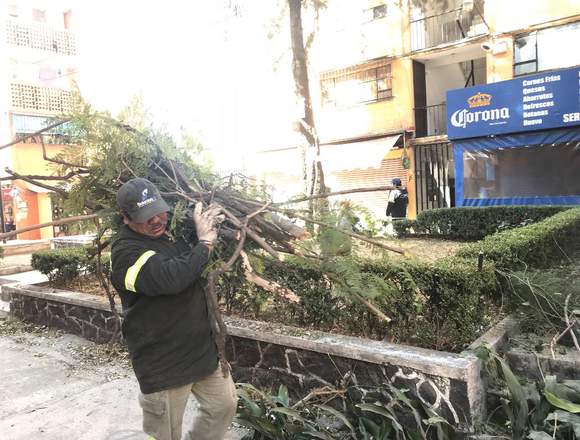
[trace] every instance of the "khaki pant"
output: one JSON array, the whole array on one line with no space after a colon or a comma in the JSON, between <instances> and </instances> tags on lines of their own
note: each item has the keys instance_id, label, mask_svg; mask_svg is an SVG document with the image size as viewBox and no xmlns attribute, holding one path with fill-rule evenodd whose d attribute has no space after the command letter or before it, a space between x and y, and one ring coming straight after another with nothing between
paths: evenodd
<instances>
[{"instance_id":1,"label":"khaki pant","mask_svg":"<svg viewBox=\"0 0 580 440\"><path fill-rule=\"evenodd\" d=\"M192 427L187 433L184 438L188 440L221 440L230 426L236 410L237 400L235 386L230 374L225 379L219 366L214 373L198 382L180 387L149 394L140 394L139 401L143 411L143 430L156 440L181 440L183 417L190 391L199 403L199 408Z\"/></svg>"}]
</instances>

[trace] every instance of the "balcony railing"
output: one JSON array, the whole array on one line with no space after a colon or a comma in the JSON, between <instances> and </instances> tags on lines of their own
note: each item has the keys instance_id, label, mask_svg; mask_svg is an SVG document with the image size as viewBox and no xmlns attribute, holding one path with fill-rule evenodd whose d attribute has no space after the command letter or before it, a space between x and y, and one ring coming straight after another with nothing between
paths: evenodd
<instances>
[{"instance_id":1,"label":"balcony railing","mask_svg":"<svg viewBox=\"0 0 580 440\"><path fill-rule=\"evenodd\" d=\"M416 137L421 137L441 135L446 134L447 123L446 108L446 103L442 103L440 104L415 108L415 115Z\"/></svg>"},{"instance_id":2,"label":"balcony railing","mask_svg":"<svg viewBox=\"0 0 580 440\"><path fill-rule=\"evenodd\" d=\"M474 9L471 12L460 8L429 16L417 19L411 21L411 49L414 51L435 47L443 44L456 42L466 38L485 34L489 32L488 28L482 16L483 12L484 1L475 1Z\"/></svg>"},{"instance_id":3,"label":"balcony railing","mask_svg":"<svg viewBox=\"0 0 580 440\"><path fill-rule=\"evenodd\" d=\"M49 26L38 24L34 24L20 23L12 21L6 21L6 28L7 44L13 46L24 47L46 51L54 52L65 55L77 55L76 44L73 34L66 30L55 29Z\"/></svg>"},{"instance_id":4,"label":"balcony railing","mask_svg":"<svg viewBox=\"0 0 580 440\"><path fill-rule=\"evenodd\" d=\"M10 110L15 111L40 113L45 114L57 114L70 112L73 102L72 93L68 91L56 88L44 87L26 84L16 83L11 83L11 106Z\"/></svg>"}]
</instances>

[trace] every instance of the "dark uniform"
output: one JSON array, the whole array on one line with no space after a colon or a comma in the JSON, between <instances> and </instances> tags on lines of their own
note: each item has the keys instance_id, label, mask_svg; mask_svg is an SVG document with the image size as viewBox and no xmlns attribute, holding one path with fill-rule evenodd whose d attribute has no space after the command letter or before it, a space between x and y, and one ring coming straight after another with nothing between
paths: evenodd
<instances>
[{"instance_id":1,"label":"dark uniform","mask_svg":"<svg viewBox=\"0 0 580 440\"><path fill-rule=\"evenodd\" d=\"M147 394L196 382L214 372L218 362L217 351L212 334L212 327L200 278L209 257L209 248L202 243L192 247L183 241L173 242L166 236L155 239L136 233L124 225L112 247L112 282L122 301L124 319L122 329L130 354L133 367L142 393Z\"/></svg>"}]
</instances>

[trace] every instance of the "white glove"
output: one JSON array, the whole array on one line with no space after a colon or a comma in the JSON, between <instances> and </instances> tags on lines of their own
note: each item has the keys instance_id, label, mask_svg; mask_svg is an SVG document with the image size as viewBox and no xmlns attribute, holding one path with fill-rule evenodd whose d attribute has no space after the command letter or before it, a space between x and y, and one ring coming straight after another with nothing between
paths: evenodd
<instances>
[{"instance_id":1,"label":"white glove","mask_svg":"<svg viewBox=\"0 0 580 440\"><path fill-rule=\"evenodd\" d=\"M217 227L224 219L221 206L212 203L205 211L202 211L203 207L201 202L198 202L193 211L193 219L195 224L198 241L205 242L210 245L214 245L217 240Z\"/></svg>"}]
</instances>

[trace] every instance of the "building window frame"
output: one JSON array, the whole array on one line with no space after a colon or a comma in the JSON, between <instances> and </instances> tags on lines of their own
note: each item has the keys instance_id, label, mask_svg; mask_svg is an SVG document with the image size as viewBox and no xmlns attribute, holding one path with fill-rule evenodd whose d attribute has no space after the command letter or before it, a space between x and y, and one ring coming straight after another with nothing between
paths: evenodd
<instances>
[{"instance_id":1,"label":"building window frame","mask_svg":"<svg viewBox=\"0 0 580 440\"><path fill-rule=\"evenodd\" d=\"M552 37L550 34L554 32L560 33L569 31L575 32L580 36L580 22L577 21L554 27L550 27L523 34L514 35L513 68L514 77L516 77L573 66L577 64L580 65L580 58L579 56L576 63L567 63L561 58L551 58L549 52L546 48ZM523 48L528 44L533 44L533 50L524 51Z\"/></svg>"},{"instance_id":2,"label":"building window frame","mask_svg":"<svg viewBox=\"0 0 580 440\"><path fill-rule=\"evenodd\" d=\"M381 19L386 17L388 13L388 8L386 3L380 4L368 9L364 9L364 14L367 21L372 21Z\"/></svg>"},{"instance_id":3,"label":"building window frame","mask_svg":"<svg viewBox=\"0 0 580 440\"><path fill-rule=\"evenodd\" d=\"M519 76L536 73L538 72L538 55L537 34L537 30L528 34L522 35L514 39L514 61L513 66L514 72L514 76ZM516 61L517 57L516 51L520 43L527 39L530 39L533 38L534 52L533 56L520 61ZM528 70L524 67L528 66L533 66L533 70ZM527 42L524 44L528 44Z\"/></svg>"},{"instance_id":4,"label":"building window frame","mask_svg":"<svg viewBox=\"0 0 580 440\"><path fill-rule=\"evenodd\" d=\"M392 63L388 61L379 64L342 69L338 71L322 73L320 82L323 107L345 107L370 104L393 98L392 71ZM343 92L340 90L342 85L346 85L350 82L350 91L354 91L359 93L361 97L367 95L367 98L349 98L339 97ZM370 90L373 96L369 99L369 93L365 93L365 90Z\"/></svg>"}]
</instances>

